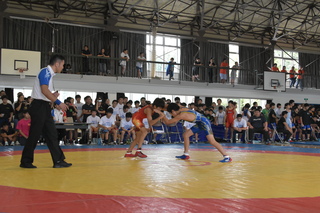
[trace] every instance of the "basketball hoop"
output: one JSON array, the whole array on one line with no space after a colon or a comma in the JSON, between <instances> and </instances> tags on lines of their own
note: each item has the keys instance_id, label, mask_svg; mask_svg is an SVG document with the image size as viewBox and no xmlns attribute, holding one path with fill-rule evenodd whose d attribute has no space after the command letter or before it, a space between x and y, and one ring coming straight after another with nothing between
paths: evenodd
<instances>
[{"instance_id":1,"label":"basketball hoop","mask_svg":"<svg viewBox=\"0 0 320 213\"><path fill-rule=\"evenodd\" d=\"M24 79L25 77L24 71L27 71L29 69L22 67L16 69L19 71L20 75L20 79Z\"/></svg>"}]
</instances>

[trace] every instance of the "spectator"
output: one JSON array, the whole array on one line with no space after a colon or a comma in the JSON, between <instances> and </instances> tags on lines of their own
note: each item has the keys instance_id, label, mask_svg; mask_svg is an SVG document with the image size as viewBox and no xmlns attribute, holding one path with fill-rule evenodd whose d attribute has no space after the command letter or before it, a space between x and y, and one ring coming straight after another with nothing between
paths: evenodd
<instances>
[{"instance_id":1,"label":"spectator","mask_svg":"<svg viewBox=\"0 0 320 213\"><path fill-rule=\"evenodd\" d=\"M76 95L75 97L76 101L76 103L74 104L76 108L77 112L77 118L78 122L81 122L82 120L82 106L84 105L81 101L81 97L80 95Z\"/></svg>"},{"instance_id":2,"label":"spectator","mask_svg":"<svg viewBox=\"0 0 320 213\"><path fill-rule=\"evenodd\" d=\"M227 70L229 67L229 65L226 58L224 58L220 65L220 77L221 83L224 83L222 84L226 83L227 77Z\"/></svg>"},{"instance_id":3,"label":"spectator","mask_svg":"<svg viewBox=\"0 0 320 213\"><path fill-rule=\"evenodd\" d=\"M234 87L235 80L237 76L237 73L240 68L239 64L237 63L239 62L235 62L235 64L232 68L231 74L231 78L229 79L231 79L231 83L233 86Z\"/></svg>"},{"instance_id":4,"label":"spectator","mask_svg":"<svg viewBox=\"0 0 320 213\"><path fill-rule=\"evenodd\" d=\"M10 123L12 121L13 115L14 110L13 109L12 105L8 103L8 97L5 95L3 95L1 96L2 102L0 105L0 126L4 123Z\"/></svg>"},{"instance_id":5,"label":"spectator","mask_svg":"<svg viewBox=\"0 0 320 213\"><path fill-rule=\"evenodd\" d=\"M211 124L214 124L215 122L215 118L211 115L213 114L213 110L209 108L206 108L204 111L204 116L209 120Z\"/></svg>"},{"instance_id":6,"label":"spectator","mask_svg":"<svg viewBox=\"0 0 320 213\"><path fill-rule=\"evenodd\" d=\"M9 146L9 142L12 147L13 145L14 147L15 143L17 136L17 132L15 132L11 127L10 129L10 124L6 122L2 124L2 128L0 132L0 133L2 140L2 145Z\"/></svg>"},{"instance_id":7,"label":"spectator","mask_svg":"<svg viewBox=\"0 0 320 213\"><path fill-rule=\"evenodd\" d=\"M123 104L126 105L127 105L128 99L128 97L123 97Z\"/></svg>"},{"instance_id":8,"label":"spectator","mask_svg":"<svg viewBox=\"0 0 320 213\"><path fill-rule=\"evenodd\" d=\"M102 128L102 132L101 137L103 141L103 144L107 144L108 142L109 137L109 133L111 133L113 134L114 142L116 145L117 137L117 128L115 124L115 118L113 115L113 109L111 108L109 108L106 113L107 113L106 115L102 117L99 123L99 127Z\"/></svg>"},{"instance_id":9,"label":"spectator","mask_svg":"<svg viewBox=\"0 0 320 213\"><path fill-rule=\"evenodd\" d=\"M132 108L132 104L133 104L132 100L130 100L124 105L127 105L129 109L129 112L131 112Z\"/></svg>"},{"instance_id":10,"label":"spectator","mask_svg":"<svg viewBox=\"0 0 320 213\"><path fill-rule=\"evenodd\" d=\"M89 49L88 45L85 45L83 50L82 51L81 55L84 56L82 60L83 64L83 73L81 74L88 74L89 72L89 62L88 57L91 56L92 56L92 55Z\"/></svg>"},{"instance_id":11,"label":"spectator","mask_svg":"<svg viewBox=\"0 0 320 213\"><path fill-rule=\"evenodd\" d=\"M99 59L99 74L102 75L106 75L107 73L107 67L106 60L104 59ZM106 53L104 48L102 48L100 52L99 52L97 56L100 57L105 58L109 58L110 56Z\"/></svg>"},{"instance_id":12,"label":"spectator","mask_svg":"<svg viewBox=\"0 0 320 213\"><path fill-rule=\"evenodd\" d=\"M140 106L141 108L147 105L146 100L145 96L144 98L143 96L140 100L141 105Z\"/></svg>"},{"instance_id":13,"label":"spectator","mask_svg":"<svg viewBox=\"0 0 320 213\"><path fill-rule=\"evenodd\" d=\"M130 112L133 114L137 112L141 107L140 108L140 103L138 100L134 102L135 106L136 107L131 108Z\"/></svg>"},{"instance_id":14,"label":"spectator","mask_svg":"<svg viewBox=\"0 0 320 213\"><path fill-rule=\"evenodd\" d=\"M139 57L138 55L136 64L137 72L138 79L139 78L141 79L142 78L143 68L143 61L146 61L146 57L145 59L144 54L143 52L140 52Z\"/></svg>"},{"instance_id":15,"label":"spectator","mask_svg":"<svg viewBox=\"0 0 320 213\"><path fill-rule=\"evenodd\" d=\"M275 111L274 112L275 107L275 103L271 102L273 103L270 103L270 109L268 115L268 121L269 125L268 126L271 130L271 134L273 137L274 130L276 129L276 125L277 117Z\"/></svg>"},{"instance_id":16,"label":"spectator","mask_svg":"<svg viewBox=\"0 0 320 213\"><path fill-rule=\"evenodd\" d=\"M304 104L304 105L303 109L299 112L300 118L301 127L302 131L302 140L310 140L311 128L311 119L309 109L309 104ZM307 138L304 137L307 135Z\"/></svg>"},{"instance_id":17,"label":"spectator","mask_svg":"<svg viewBox=\"0 0 320 213\"><path fill-rule=\"evenodd\" d=\"M73 73L71 64L67 64L65 68L66 72L66 73L71 74Z\"/></svg>"},{"instance_id":18,"label":"spectator","mask_svg":"<svg viewBox=\"0 0 320 213\"><path fill-rule=\"evenodd\" d=\"M118 110L118 112L122 111L125 104L124 103L124 98L123 97L119 97L117 103L116 107Z\"/></svg>"},{"instance_id":19,"label":"spectator","mask_svg":"<svg viewBox=\"0 0 320 213\"><path fill-rule=\"evenodd\" d=\"M233 134L233 128L232 128L234 120L235 120L237 112L236 111L234 102L230 100L228 103L228 106L226 110L225 119L225 135L224 139L227 140L228 140L228 135L230 129L230 141Z\"/></svg>"},{"instance_id":20,"label":"spectator","mask_svg":"<svg viewBox=\"0 0 320 213\"><path fill-rule=\"evenodd\" d=\"M179 105L181 102L180 97L175 97L174 102L175 100L175 103Z\"/></svg>"},{"instance_id":21,"label":"spectator","mask_svg":"<svg viewBox=\"0 0 320 213\"><path fill-rule=\"evenodd\" d=\"M66 112L62 110L59 106L60 105L54 104L54 108L51 112L53 117L54 122L57 123L65 123L67 121ZM66 135L66 129L57 129L58 135L58 140L60 141L60 145L62 145L64 140L63 140Z\"/></svg>"},{"instance_id":22,"label":"spectator","mask_svg":"<svg viewBox=\"0 0 320 213\"><path fill-rule=\"evenodd\" d=\"M173 75L174 77L174 64L176 64L176 62L174 62L174 58L171 58L169 62L168 61L168 65L166 71L166 76L170 75L169 76L169 81L174 80Z\"/></svg>"},{"instance_id":23,"label":"spectator","mask_svg":"<svg viewBox=\"0 0 320 213\"><path fill-rule=\"evenodd\" d=\"M124 105L123 110L119 110L119 119L122 120L126 118L126 114L129 110L129 107L126 105Z\"/></svg>"},{"instance_id":24,"label":"spectator","mask_svg":"<svg viewBox=\"0 0 320 213\"><path fill-rule=\"evenodd\" d=\"M109 108L111 105L110 106L110 101L107 97L107 99L105 99L105 101L103 105L105 109L105 110Z\"/></svg>"},{"instance_id":25,"label":"spectator","mask_svg":"<svg viewBox=\"0 0 320 213\"><path fill-rule=\"evenodd\" d=\"M283 66L282 70L280 71L283 73L287 73L286 66Z\"/></svg>"},{"instance_id":26,"label":"spectator","mask_svg":"<svg viewBox=\"0 0 320 213\"><path fill-rule=\"evenodd\" d=\"M89 127L89 137L88 144L90 144L92 140L92 133L98 133L99 129L99 125L98 127L100 121L100 117L98 116L97 115L97 111L94 109L93 109L90 116L88 116L87 121L88 124L90 124Z\"/></svg>"},{"instance_id":27,"label":"spectator","mask_svg":"<svg viewBox=\"0 0 320 213\"><path fill-rule=\"evenodd\" d=\"M0 93L0 104L2 104L3 103L2 98L2 96L6 96L7 97L6 92L3 90L1 90ZM12 105L12 102L8 99L7 99L7 103L11 105Z\"/></svg>"},{"instance_id":28,"label":"spectator","mask_svg":"<svg viewBox=\"0 0 320 213\"><path fill-rule=\"evenodd\" d=\"M233 125L234 126L232 126L234 130L233 133L233 143L236 143L236 134L238 134L238 138L240 139L240 142L242 138L242 134L244 134L244 139L245 137L245 136L247 128L247 121L244 119L243 119L241 114L238 114L236 119L234 120ZM245 141L242 142L245 143Z\"/></svg>"},{"instance_id":29,"label":"spectator","mask_svg":"<svg viewBox=\"0 0 320 213\"><path fill-rule=\"evenodd\" d=\"M259 133L263 134L264 139L267 145L269 143L268 124L264 116L261 116L261 114L259 110L255 110L253 116L249 119L248 123L249 129L249 142L252 142L254 134L255 133Z\"/></svg>"},{"instance_id":30,"label":"spectator","mask_svg":"<svg viewBox=\"0 0 320 213\"><path fill-rule=\"evenodd\" d=\"M123 119L121 120L120 129L121 133L120 144L124 144L124 137L127 132L127 137L129 137L130 139L131 135L134 141L135 137L135 128L132 122L132 114L129 112L125 114L125 119Z\"/></svg>"},{"instance_id":31,"label":"spectator","mask_svg":"<svg viewBox=\"0 0 320 213\"><path fill-rule=\"evenodd\" d=\"M242 119L243 119L247 122L250 118L251 117L251 113L249 109L250 109L250 104L249 103L245 104L245 105L242 110Z\"/></svg>"},{"instance_id":32,"label":"spectator","mask_svg":"<svg viewBox=\"0 0 320 213\"><path fill-rule=\"evenodd\" d=\"M209 83L213 83L214 82L213 77L214 69L216 66L215 61L214 63L214 58L211 57L209 61L209 65L207 66L209 66L208 71L209 79Z\"/></svg>"},{"instance_id":33,"label":"spectator","mask_svg":"<svg viewBox=\"0 0 320 213\"><path fill-rule=\"evenodd\" d=\"M106 110L104 106L102 104L102 100L103 99L99 98L96 100L95 109L96 111L98 116L101 118L102 117L106 114Z\"/></svg>"},{"instance_id":34,"label":"spectator","mask_svg":"<svg viewBox=\"0 0 320 213\"><path fill-rule=\"evenodd\" d=\"M283 133L285 135L284 142L285 143L289 143L289 140L292 134L293 134L292 130L289 126L286 121L288 114L287 110L282 112L282 117L280 119L278 123L277 131Z\"/></svg>"},{"instance_id":35,"label":"spectator","mask_svg":"<svg viewBox=\"0 0 320 213\"><path fill-rule=\"evenodd\" d=\"M286 122L288 126L291 130L293 134L292 136L294 136L296 132L296 129L294 123L293 123L291 107L289 103L286 103L284 108L287 113Z\"/></svg>"},{"instance_id":36,"label":"spectator","mask_svg":"<svg viewBox=\"0 0 320 213\"><path fill-rule=\"evenodd\" d=\"M269 122L269 115L270 105L268 102L265 106L265 107L262 111L262 113L264 116L267 122Z\"/></svg>"},{"instance_id":37,"label":"spectator","mask_svg":"<svg viewBox=\"0 0 320 213\"><path fill-rule=\"evenodd\" d=\"M83 122L86 123L86 121L87 117L91 115L91 111L96 108L94 106L92 103L92 100L90 96L87 96L83 99L85 100L85 104L82 106L82 110Z\"/></svg>"},{"instance_id":38,"label":"spectator","mask_svg":"<svg viewBox=\"0 0 320 213\"><path fill-rule=\"evenodd\" d=\"M128 49L124 49L122 53L120 54L120 58L123 60L120 60L121 72L121 76L122 78L125 74L126 69L127 65L127 61L128 62L130 58L128 54Z\"/></svg>"},{"instance_id":39,"label":"spectator","mask_svg":"<svg viewBox=\"0 0 320 213\"><path fill-rule=\"evenodd\" d=\"M199 72L200 66L202 66L203 65L200 60L201 59L197 57L195 61L194 60L194 65L192 69L192 81L194 82L196 80L200 80L199 77Z\"/></svg>"},{"instance_id":40,"label":"spectator","mask_svg":"<svg viewBox=\"0 0 320 213\"><path fill-rule=\"evenodd\" d=\"M278 68L276 63L275 62L270 70L272 71L279 72L279 68Z\"/></svg>"},{"instance_id":41,"label":"spectator","mask_svg":"<svg viewBox=\"0 0 320 213\"><path fill-rule=\"evenodd\" d=\"M218 110L220 106L224 109L222 110L225 111L225 107L223 106L222 105L222 101L219 97L219 99L217 99L217 104Z\"/></svg>"},{"instance_id":42,"label":"spectator","mask_svg":"<svg viewBox=\"0 0 320 213\"><path fill-rule=\"evenodd\" d=\"M218 119L215 119L216 123L216 125L223 125L224 127L225 123L225 116L226 118L225 113L226 115L225 111L224 111L222 106L219 106L218 108L218 112L216 114L216 118Z\"/></svg>"},{"instance_id":43,"label":"spectator","mask_svg":"<svg viewBox=\"0 0 320 213\"><path fill-rule=\"evenodd\" d=\"M19 94L18 99L18 100L14 105L14 111L15 109L14 116L14 127L16 128L18 122L22 117L22 112L27 110L29 108L26 105L26 100L25 102L24 96L23 94Z\"/></svg>"},{"instance_id":44,"label":"spectator","mask_svg":"<svg viewBox=\"0 0 320 213\"><path fill-rule=\"evenodd\" d=\"M19 140L20 145L23 146L25 145L29 136L30 127L31 125L31 121L29 113L26 111L24 111L22 112L23 118L18 121L16 130L17 129L20 135Z\"/></svg>"},{"instance_id":45,"label":"spectator","mask_svg":"<svg viewBox=\"0 0 320 213\"><path fill-rule=\"evenodd\" d=\"M117 100L113 100L112 102L112 106L109 107L109 110L111 108L113 112L113 115L115 120L120 120L118 119L119 113L118 101Z\"/></svg>"},{"instance_id":46,"label":"spectator","mask_svg":"<svg viewBox=\"0 0 320 213\"><path fill-rule=\"evenodd\" d=\"M279 102L277 105L277 108L275 110L276 115L279 120L282 115L282 106Z\"/></svg>"},{"instance_id":47,"label":"spectator","mask_svg":"<svg viewBox=\"0 0 320 213\"><path fill-rule=\"evenodd\" d=\"M77 118L77 112L75 106L71 104L70 100L74 100L71 98L67 98L64 102L68 107L68 109L66 111L66 123L69 123L65 125L72 125L75 121L76 116ZM77 136L75 129L66 129L66 130L69 134L69 143L71 144L76 140Z\"/></svg>"},{"instance_id":48,"label":"spectator","mask_svg":"<svg viewBox=\"0 0 320 213\"><path fill-rule=\"evenodd\" d=\"M303 81L305 72L301 66L298 71L298 75L297 79L298 78L296 86L297 90L300 85L301 91L303 91L304 82Z\"/></svg>"},{"instance_id":49,"label":"spectator","mask_svg":"<svg viewBox=\"0 0 320 213\"><path fill-rule=\"evenodd\" d=\"M294 87L294 86L296 82L295 72L295 68L293 65L290 71L289 70L290 76L289 75L290 79L290 88Z\"/></svg>"}]
</instances>

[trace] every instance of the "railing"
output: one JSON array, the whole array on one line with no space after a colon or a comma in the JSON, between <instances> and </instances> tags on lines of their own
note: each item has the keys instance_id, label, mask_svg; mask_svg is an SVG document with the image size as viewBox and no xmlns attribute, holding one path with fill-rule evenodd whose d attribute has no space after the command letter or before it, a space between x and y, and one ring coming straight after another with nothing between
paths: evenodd
<instances>
[{"instance_id":1,"label":"railing","mask_svg":"<svg viewBox=\"0 0 320 213\"><path fill-rule=\"evenodd\" d=\"M111 58L92 56L87 57L80 55L67 55L61 54L65 56L66 60L65 65L70 64L72 68L71 70L64 70L62 73L86 75L104 75L117 77L121 76L121 67L118 63L123 59L119 58ZM166 73L166 69L168 65L168 62L143 61L143 72L141 77L145 79L150 79L169 80L169 76ZM211 83L220 83L220 77L219 70L222 68L227 70L227 79L226 83L230 85L231 78L230 78L232 68L225 68L217 66L216 67L202 66L198 66L199 70L199 78L195 80L196 82ZM239 84L246 85L256 85L262 80L257 77L263 73L263 71L251 70L241 68L236 71L235 85ZM185 64L179 64L177 62L174 66L174 72L173 81L192 81L192 72L195 65ZM124 77L138 78L136 66L136 62L142 62L131 58L127 63L126 71ZM320 88L320 76L304 75L304 88L309 87L308 82L313 81L314 88ZM99 73L99 63L106 64L107 73ZM84 70L84 60L86 60L89 68L88 70ZM289 74L287 74L287 80L286 87L290 86ZM152 76L152 67L155 67L154 74ZM46 53L45 57L49 57ZM151 65L155 64L155 66Z\"/></svg>"}]
</instances>

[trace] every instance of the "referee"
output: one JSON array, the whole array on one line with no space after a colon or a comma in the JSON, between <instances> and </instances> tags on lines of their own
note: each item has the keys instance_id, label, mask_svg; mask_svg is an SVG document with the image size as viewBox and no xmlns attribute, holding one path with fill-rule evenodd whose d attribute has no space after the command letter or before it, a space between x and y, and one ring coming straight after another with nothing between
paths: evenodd
<instances>
[{"instance_id":1,"label":"referee","mask_svg":"<svg viewBox=\"0 0 320 213\"><path fill-rule=\"evenodd\" d=\"M61 110L67 110L67 106L58 99L59 93L57 92L52 93L51 91L54 91L52 78L56 73L60 73L62 71L65 61L64 57L60 55L53 55L50 60L49 65L45 68L42 69L36 77L31 97L34 99L31 104L29 109L29 113L31 117L31 122L30 133L25 146L22 154L20 167L25 168L38 168L33 165L34 157L34 150L41 135L45 138L46 142L51 154L53 162L53 168L57 168L70 167L72 164L64 161L65 157L64 154L59 145L57 131L53 119L51 115L51 103L53 102L60 106Z\"/></svg>"}]
</instances>

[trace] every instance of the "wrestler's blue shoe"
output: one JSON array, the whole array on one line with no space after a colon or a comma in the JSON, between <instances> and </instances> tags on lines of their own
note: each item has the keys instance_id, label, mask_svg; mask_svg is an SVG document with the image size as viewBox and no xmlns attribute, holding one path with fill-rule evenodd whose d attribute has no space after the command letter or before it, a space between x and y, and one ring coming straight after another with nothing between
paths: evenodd
<instances>
[{"instance_id":1,"label":"wrestler's blue shoe","mask_svg":"<svg viewBox=\"0 0 320 213\"><path fill-rule=\"evenodd\" d=\"M224 159L219 161L219 162L223 163L232 162L232 158L231 158L228 156L224 156Z\"/></svg>"},{"instance_id":2,"label":"wrestler's blue shoe","mask_svg":"<svg viewBox=\"0 0 320 213\"><path fill-rule=\"evenodd\" d=\"M176 156L176 158L186 160L187 160L191 157L188 155L182 155L180 156Z\"/></svg>"}]
</instances>

